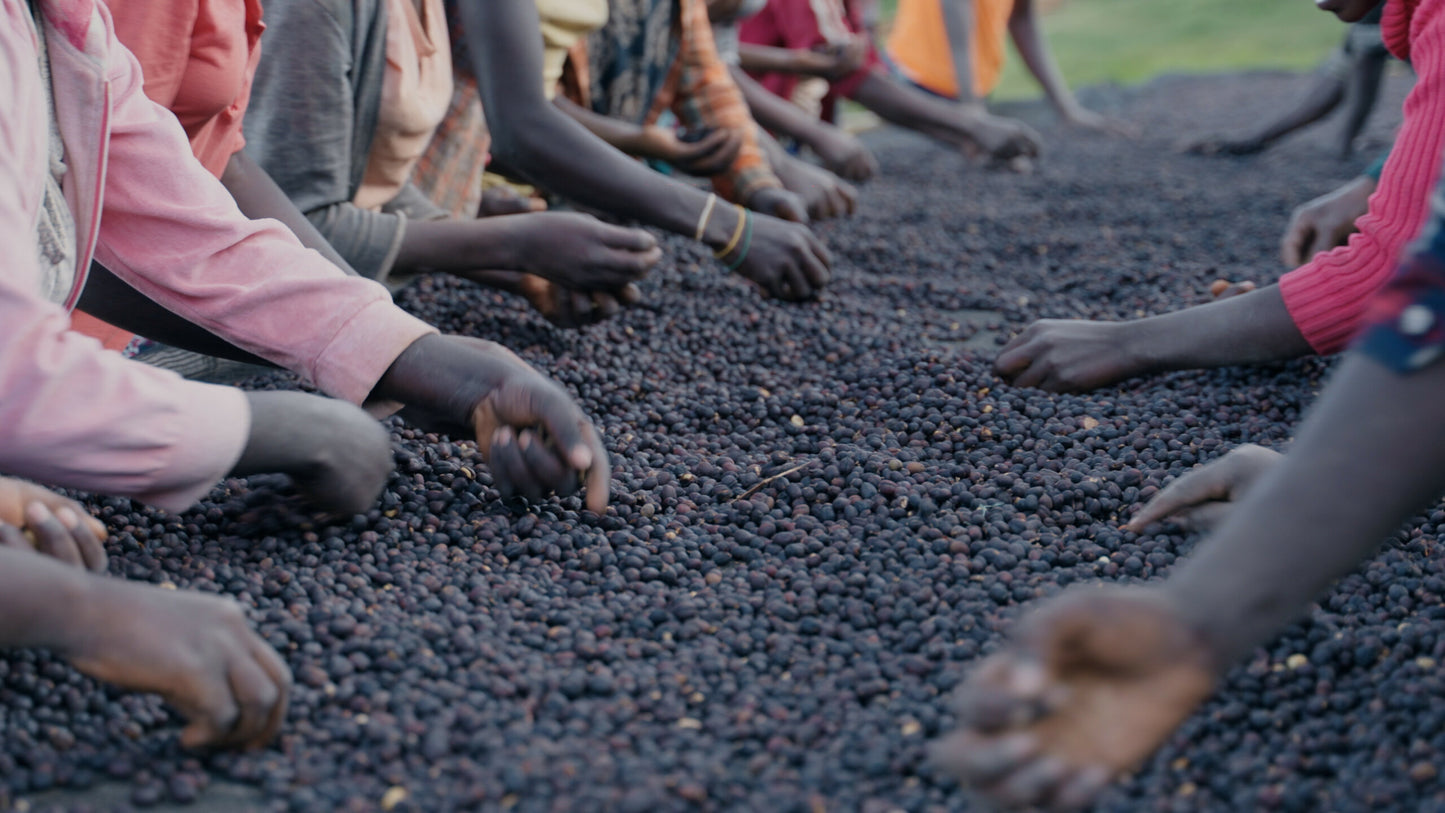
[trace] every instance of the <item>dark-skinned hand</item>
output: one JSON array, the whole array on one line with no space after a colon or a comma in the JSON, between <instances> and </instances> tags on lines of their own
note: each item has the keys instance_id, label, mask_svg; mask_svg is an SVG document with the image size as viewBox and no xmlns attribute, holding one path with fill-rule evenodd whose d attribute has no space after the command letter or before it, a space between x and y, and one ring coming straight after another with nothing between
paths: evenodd
<instances>
[{"instance_id":1,"label":"dark-skinned hand","mask_svg":"<svg viewBox=\"0 0 1445 813\"><path fill-rule=\"evenodd\" d=\"M1187 472L1157 494L1131 520L1125 528L1139 533L1154 523L1169 522L1192 531L1208 530L1223 520L1254 484L1283 460L1281 453L1253 444L1245 444L1216 460Z\"/></svg>"},{"instance_id":2,"label":"dark-skinned hand","mask_svg":"<svg viewBox=\"0 0 1445 813\"><path fill-rule=\"evenodd\" d=\"M251 429L245 450L230 474L236 477L267 472L288 474L299 489L323 511L345 517L364 512L375 503L394 464L389 435L371 416L354 404L302 392L268 391L245 393L251 409Z\"/></svg>"},{"instance_id":3,"label":"dark-skinned hand","mask_svg":"<svg viewBox=\"0 0 1445 813\"><path fill-rule=\"evenodd\" d=\"M1281 260L1288 268L1295 268L1309 261L1317 254L1345 244L1356 230L1355 222L1368 211L1368 202L1376 187L1376 181L1363 175L1326 194L1311 200L1294 209L1281 240Z\"/></svg>"},{"instance_id":4,"label":"dark-skinned hand","mask_svg":"<svg viewBox=\"0 0 1445 813\"><path fill-rule=\"evenodd\" d=\"M516 216L510 244L516 259L505 266L543 277L575 291L615 291L644 276L661 258L662 252L655 238L644 230L607 224L589 215L570 212L546 212Z\"/></svg>"},{"instance_id":5,"label":"dark-skinned hand","mask_svg":"<svg viewBox=\"0 0 1445 813\"><path fill-rule=\"evenodd\" d=\"M878 172L878 164L876 159L857 137L839 128L830 128L824 138L814 144L814 148L827 169L844 179L859 184L870 179Z\"/></svg>"},{"instance_id":6,"label":"dark-skinned hand","mask_svg":"<svg viewBox=\"0 0 1445 813\"><path fill-rule=\"evenodd\" d=\"M1123 323L1044 319L1034 322L1006 345L994 362L994 371L1015 387L1033 387L1054 392L1078 392L1096 389L1145 372L1144 365L1128 342Z\"/></svg>"},{"instance_id":7,"label":"dark-skinned hand","mask_svg":"<svg viewBox=\"0 0 1445 813\"><path fill-rule=\"evenodd\" d=\"M801 197L788 189L777 187L763 187L752 193L744 204L755 212L795 223L809 224L808 207Z\"/></svg>"},{"instance_id":8,"label":"dark-skinned hand","mask_svg":"<svg viewBox=\"0 0 1445 813\"><path fill-rule=\"evenodd\" d=\"M641 300L641 290L630 282L617 291L575 291L537 276L524 274L519 276L515 290L529 301L542 316L558 327L572 329L593 325L612 317Z\"/></svg>"},{"instance_id":9,"label":"dark-skinned hand","mask_svg":"<svg viewBox=\"0 0 1445 813\"><path fill-rule=\"evenodd\" d=\"M284 721L292 679L289 670L274 650L252 631L240 607L232 600L186 591L167 590L108 578L96 578L75 626L76 634L60 651L75 668L93 678L131 691L158 693L189 720L180 738L185 747L260 748L273 738Z\"/></svg>"},{"instance_id":10,"label":"dark-skinned hand","mask_svg":"<svg viewBox=\"0 0 1445 813\"><path fill-rule=\"evenodd\" d=\"M1234 139L1222 136L1209 136L1185 144L1180 150L1184 153L1203 156L1243 156L1256 154L1265 150L1268 145L1257 139L1248 138L1242 139Z\"/></svg>"},{"instance_id":11,"label":"dark-skinned hand","mask_svg":"<svg viewBox=\"0 0 1445 813\"><path fill-rule=\"evenodd\" d=\"M764 295L782 300L799 301L814 298L828 282L831 257L819 239L807 226L763 215L754 214L751 246L737 272L757 286ZM735 260L735 253L723 259L730 261Z\"/></svg>"},{"instance_id":12,"label":"dark-skinned hand","mask_svg":"<svg viewBox=\"0 0 1445 813\"><path fill-rule=\"evenodd\" d=\"M484 190L478 206L477 217L487 217L547 211L546 201L536 197L524 197L515 190L506 186L493 186Z\"/></svg>"},{"instance_id":13,"label":"dark-skinned hand","mask_svg":"<svg viewBox=\"0 0 1445 813\"><path fill-rule=\"evenodd\" d=\"M932 762L971 789L1006 807L1074 809L1087 805L1110 780L1140 764L1211 694L1218 674L1209 647L1177 614L1158 589L1085 585L1046 602L1020 622L1008 647L973 668L956 694L957 730L932 744Z\"/></svg>"},{"instance_id":14,"label":"dark-skinned hand","mask_svg":"<svg viewBox=\"0 0 1445 813\"><path fill-rule=\"evenodd\" d=\"M702 177L710 177L727 171L736 160L744 142L743 130L732 128L717 128L704 133L695 141L682 140L671 128L648 126L643 133L642 154L669 164L687 174Z\"/></svg>"},{"instance_id":15,"label":"dark-skinned hand","mask_svg":"<svg viewBox=\"0 0 1445 813\"><path fill-rule=\"evenodd\" d=\"M789 155L784 155L781 161L775 163L774 170L787 189L802 198L812 219L824 220L853 214L857 203L857 190L832 173Z\"/></svg>"},{"instance_id":16,"label":"dark-skinned hand","mask_svg":"<svg viewBox=\"0 0 1445 813\"><path fill-rule=\"evenodd\" d=\"M17 542L67 563L98 572L106 569L106 555L103 544L107 536L105 525L89 514L83 506L50 490L24 480L0 476L0 524L11 526L12 534L0 542L8 546L16 546Z\"/></svg>"}]
</instances>

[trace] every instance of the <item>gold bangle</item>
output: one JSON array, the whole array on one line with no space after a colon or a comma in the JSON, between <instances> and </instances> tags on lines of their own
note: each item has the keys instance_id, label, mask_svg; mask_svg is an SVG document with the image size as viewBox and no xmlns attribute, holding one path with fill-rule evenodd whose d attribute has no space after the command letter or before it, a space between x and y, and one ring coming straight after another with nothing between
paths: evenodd
<instances>
[{"instance_id":1,"label":"gold bangle","mask_svg":"<svg viewBox=\"0 0 1445 813\"><path fill-rule=\"evenodd\" d=\"M714 208L718 199L717 193L710 193L698 221L695 232L695 241L701 241L711 217Z\"/></svg>"},{"instance_id":2,"label":"gold bangle","mask_svg":"<svg viewBox=\"0 0 1445 813\"><path fill-rule=\"evenodd\" d=\"M734 204L736 210L738 214L738 221L737 226L731 238L724 248L714 252L715 258L722 259L736 247L744 232L747 219L746 214L746 210L741 204Z\"/></svg>"}]
</instances>

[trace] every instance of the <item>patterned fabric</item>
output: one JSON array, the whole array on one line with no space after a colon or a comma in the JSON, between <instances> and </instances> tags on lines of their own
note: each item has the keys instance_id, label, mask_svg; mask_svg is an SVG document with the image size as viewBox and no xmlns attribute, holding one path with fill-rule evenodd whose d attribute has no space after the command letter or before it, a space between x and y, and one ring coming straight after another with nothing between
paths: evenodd
<instances>
[{"instance_id":1,"label":"patterned fabric","mask_svg":"<svg viewBox=\"0 0 1445 813\"><path fill-rule=\"evenodd\" d=\"M49 172L46 177L44 193L37 223L36 240L37 257L42 274L41 293L50 303L63 304L67 299L75 282L77 258L76 228L73 216L64 197L62 183L66 173L65 150L56 119L44 30L36 23L33 28L39 47L39 66L49 114L50 143L48 156ZM36 12L32 4L32 15Z\"/></svg>"},{"instance_id":2,"label":"patterned fabric","mask_svg":"<svg viewBox=\"0 0 1445 813\"><path fill-rule=\"evenodd\" d=\"M756 125L741 94L717 52L704 0L613 0L608 24L588 38L585 53L590 79L586 97L571 100L604 115L646 125L656 124L664 111L671 110L685 127L694 130L725 128L742 130L744 143L730 169L712 180L720 195L741 203L762 188L781 186L758 144ZM574 48L573 60L581 60L584 52Z\"/></svg>"},{"instance_id":3,"label":"patterned fabric","mask_svg":"<svg viewBox=\"0 0 1445 813\"><path fill-rule=\"evenodd\" d=\"M1423 235L1413 248L1412 253L1389 283L1371 302L1364 321L1365 327L1357 347L1368 356L1396 372L1409 373L1425 368L1445 356L1445 184L1436 187L1431 203L1431 219Z\"/></svg>"}]
</instances>

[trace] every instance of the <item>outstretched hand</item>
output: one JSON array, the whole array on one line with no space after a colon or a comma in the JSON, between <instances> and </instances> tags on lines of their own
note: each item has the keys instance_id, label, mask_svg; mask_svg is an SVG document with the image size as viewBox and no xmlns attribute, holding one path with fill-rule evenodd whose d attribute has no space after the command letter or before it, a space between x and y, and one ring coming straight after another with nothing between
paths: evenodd
<instances>
[{"instance_id":1,"label":"outstretched hand","mask_svg":"<svg viewBox=\"0 0 1445 813\"><path fill-rule=\"evenodd\" d=\"M83 506L50 490L26 481L7 477L0 477L0 545L33 549L65 562L98 572L106 569L106 555L103 544L107 534L104 524L89 514Z\"/></svg>"},{"instance_id":2,"label":"outstretched hand","mask_svg":"<svg viewBox=\"0 0 1445 813\"><path fill-rule=\"evenodd\" d=\"M1374 179L1362 176L1326 194L1313 199L1294 209L1281 240L1281 260L1290 269L1308 262L1317 254L1345 244L1351 234L1355 232L1355 222L1368 211L1368 202L1376 186Z\"/></svg>"},{"instance_id":3,"label":"outstretched hand","mask_svg":"<svg viewBox=\"0 0 1445 813\"><path fill-rule=\"evenodd\" d=\"M1053 599L1023 619L1008 649L987 659L969 674L956 696L958 729L932 744L932 761L965 785L1007 806L1070 809L1087 805L1109 781L1145 760L1213 690L1217 672L1207 645L1178 616L1161 593L1154 589L1084 586Z\"/></svg>"},{"instance_id":4,"label":"outstretched hand","mask_svg":"<svg viewBox=\"0 0 1445 813\"><path fill-rule=\"evenodd\" d=\"M187 591L172 591L110 579L94 579L88 617L62 652L74 667L89 676L128 690L158 693L190 721L180 736L185 747L260 748L273 738L284 721L291 681L290 672L276 652L252 631L238 604L230 600Z\"/></svg>"},{"instance_id":5,"label":"outstretched hand","mask_svg":"<svg viewBox=\"0 0 1445 813\"><path fill-rule=\"evenodd\" d=\"M1129 342L1124 323L1045 319L1034 322L1007 344L993 363L995 372L1015 387L1034 387L1055 392L1076 392L1096 389L1145 372L1146 368Z\"/></svg>"},{"instance_id":6,"label":"outstretched hand","mask_svg":"<svg viewBox=\"0 0 1445 813\"><path fill-rule=\"evenodd\" d=\"M1222 520L1260 478L1284 459L1281 453L1253 444L1238 447L1217 460L1187 472L1161 491L1134 516L1125 527L1138 533L1155 523L1168 521L1190 530L1207 530Z\"/></svg>"}]
</instances>

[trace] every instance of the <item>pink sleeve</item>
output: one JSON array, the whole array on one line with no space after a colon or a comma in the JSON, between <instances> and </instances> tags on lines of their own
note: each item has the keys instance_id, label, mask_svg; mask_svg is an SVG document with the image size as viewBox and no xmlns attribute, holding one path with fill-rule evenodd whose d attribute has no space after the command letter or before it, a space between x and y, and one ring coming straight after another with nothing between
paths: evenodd
<instances>
[{"instance_id":1,"label":"pink sleeve","mask_svg":"<svg viewBox=\"0 0 1445 813\"><path fill-rule=\"evenodd\" d=\"M186 381L102 350L95 340L68 331L68 316L62 308L40 298L31 222L48 142L44 101L27 22L16 15L22 4L6 4L7 19L0 19L0 74L14 79L0 84L0 243L8 248L0 265L0 431L0 470L51 484L134 497L174 510L190 505L230 469L241 452L250 427L248 405L240 391Z\"/></svg>"},{"instance_id":2,"label":"pink sleeve","mask_svg":"<svg viewBox=\"0 0 1445 813\"><path fill-rule=\"evenodd\" d=\"M278 222L246 220L222 185L192 157L184 134L172 115L142 95L136 61L112 40L111 86L114 103L108 172L97 260L135 288L177 314L251 352L302 375L328 394L361 404L397 356L413 341L436 330L398 308L381 284L346 274L300 242Z\"/></svg>"},{"instance_id":3,"label":"pink sleeve","mask_svg":"<svg viewBox=\"0 0 1445 813\"><path fill-rule=\"evenodd\" d=\"M1411 45L1412 64L1419 78L1405 102L1403 124L1382 173L1376 193L1370 199L1368 213L1357 221L1357 231L1346 245L1322 255L1280 278L1280 286L1285 305L1304 336L1320 355L1343 351L1358 330L1371 297L1390 279L1409 241L1418 234L1428 216L1430 195L1440 174L1441 156L1445 151L1445 16L1437 12L1443 5L1438 2L1415 12L1432 16L1422 21Z\"/></svg>"}]
</instances>

